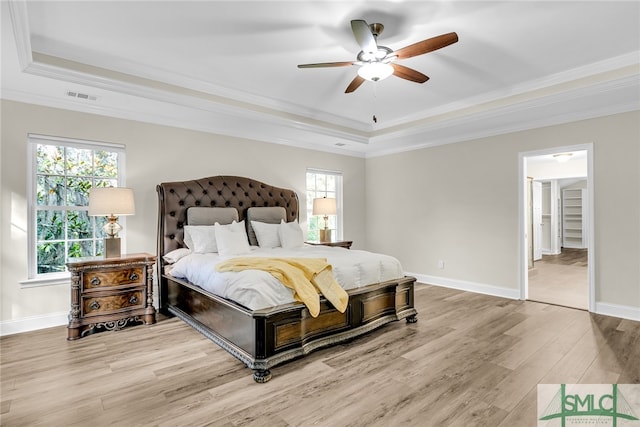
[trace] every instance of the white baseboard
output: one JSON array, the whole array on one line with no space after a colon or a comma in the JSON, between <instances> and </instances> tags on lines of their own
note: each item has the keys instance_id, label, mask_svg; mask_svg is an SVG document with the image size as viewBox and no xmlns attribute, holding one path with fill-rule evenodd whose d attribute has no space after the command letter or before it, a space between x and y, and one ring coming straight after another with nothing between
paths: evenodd
<instances>
[{"instance_id":1,"label":"white baseboard","mask_svg":"<svg viewBox=\"0 0 640 427\"><path fill-rule=\"evenodd\" d=\"M9 320L0 322L0 336L4 336L9 335L36 330L59 326L68 324L68 311L66 312L52 313L47 315L27 317L21 319Z\"/></svg>"},{"instance_id":2,"label":"white baseboard","mask_svg":"<svg viewBox=\"0 0 640 427\"><path fill-rule=\"evenodd\" d=\"M479 283L463 281L435 276L405 272L406 275L415 277L419 282L432 285L472 292L512 299L520 299L520 289L511 289L493 286ZM596 302L595 307L595 313L614 317L627 319L635 321L640 321L640 307L626 306L608 303Z\"/></svg>"},{"instance_id":3,"label":"white baseboard","mask_svg":"<svg viewBox=\"0 0 640 427\"><path fill-rule=\"evenodd\" d=\"M611 303L595 302L595 312L598 314L611 316L621 318L637 321L640 321L640 307L625 306Z\"/></svg>"},{"instance_id":4,"label":"white baseboard","mask_svg":"<svg viewBox=\"0 0 640 427\"><path fill-rule=\"evenodd\" d=\"M452 279L442 277L405 272L406 275L415 277L419 282L432 285L455 289L477 293L512 299L520 299L520 293L519 289L512 289L494 286L485 284Z\"/></svg>"},{"instance_id":5,"label":"white baseboard","mask_svg":"<svg viewBox=\"0 0 640 427\"><path fill-rule=\"evenodd\" d=\"M553 251L549 249L542 249L542 254L545 255L558 255L562 252L558 251Z\"/></svg>"}]
</instances>

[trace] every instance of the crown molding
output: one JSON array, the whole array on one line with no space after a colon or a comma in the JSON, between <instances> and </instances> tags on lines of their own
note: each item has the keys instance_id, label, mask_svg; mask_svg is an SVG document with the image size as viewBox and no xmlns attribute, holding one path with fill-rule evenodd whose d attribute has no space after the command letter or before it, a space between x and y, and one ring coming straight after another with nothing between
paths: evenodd
<instances>
[{"instance_id":1,"label":"crown molding","mask_svg":"<svg viewBox=\"0 0 640 427\"><path fill-rule=\"evenodd\" d=\"M27 4L26 0L8 0L8 7L12 23L13 31L16 44L18 58L20 69L24 71L33 61L30 36L30 29L27 14Z\"/></svg>"},{"instance_id":2,"label":"crown molding","mask_svg":"<svg viewBox=\"0 0 640 427\"><path fill-rule=\"evenodd\" d=\"M514 125L497 126L491 128L487 127L467 132L463 132L448 136L433 138L426 132L420 135L423 139L428 139L429 142L411 144L400 147L377 149L373 148L367 151L366 158L371 158L380 157L434 147L442 145L450 144L512 133L551 126L563 124L634 111L639 109L637 103L629 103L612 106L605 106L600 109L594 109L584 113L569 113L557 115L543 119L537 120L523 120Z\"/></svg>"},{"instance_id":3,"label":"crown molding","mask_svg":"<svg viewBox=\"0 0 640 427\"><path fill-rule=\"evenodd\" d=\"M493 103L504 99L547 90L556 87L573 83L582 79L586 79L606 73L614 73L619 70L640 65L640 51L636 51L548 76L509 87L504 90L494 91L444 105L434 109L424 110L398 120L390 121L380 130L393 131L394 128L409 127L414 123L433 117L446 114L476 106Z\"/></svg>"},{"instance_id":4,"label":"crown molding","mask_svg":"<svg viewBox=\"0 0 640 427\"><path fill-rule=\"evenodd\" d=\"M371 137L370 147L367 151L367 158L377 157L420 149L533 129L628 112L640 110L640 79L637 74L618 79L561 93L544 96L539 98L481 111L476 113L458 117L377 137ZM618 102L598 102L601 96L608 97L622 93L623 99ZM545 114L542 118L532 113L538 111L548 111L554 107L560 107L556 114ZM383 143L394 143L403 140L403 146L375 148ZM593 99L596 106L583 109L578 108L589 99ZM516 117L504 124L499 124L509 115ZM438 137L438 131L445 134ZM464 130L470 126L472 130Z\"/></svg>"},{"instance_id":5,"label":"crown molding","mask_svg":"<svg viewBox=\"0 0 640 427\"><path fill-rule=\"evenodd\" d=\"M134 76L140 79L152 82L163 82L173 87L186 89L221 99L243 104L250 106L303 117L312 120L324 122L349 129L355 132L367 132L371 130L370 125L323 111L309 108L302 105L282 100L258 95L234 88L226 87L173 72L148 66L144 64L130 61L124 62L121 58L102 55L98 56L90 51L81 51L75 46L57 42L54 51L48 52L46 56L80 64L97 64L95 68L100 68L124 75ZM125 93L126 87L121 87L119 91ZM38 43L34 43L37 51Z\"/></svg>"},{"instance_id":6,"label":"crown molding","mask_svg":"<svg viewBox=\"0 0 640 427\"><path fill-rule=\"evenodd\" d=\"M309 130L262 120L254 120L249 128L246 124L246 119L230 115L214 114L205 111L178 105L161 105L155 101L145 100L141 108L135 103L113 106L57 97L10 89L2 88L2 99L54 108L58 108L83 113L92 114L165 126L169 126L215 134L289 146L361 158L365 155L359 144L350 144L339 138L330 139ZM347 145L337 146L338 143Z\"/></svg>"},{"instance_id":7,"label":"crown molding","mask_svg":"<svg viewBox=\"0 0 640 427\"><path fill-rule=\"evenodd\" d=\"M162 102L228 116L239 117L253 121L268 121L304 131L326 136L331 140L338 140L361 144L368 144L368 137L345 129L339 129L318 123L311 123L303 120L301 116L290 116L271 110L245 108L237 103L223 103L205 93L188 91L180 93L181 88L171 85L141 79L140 83L132 83L96 74L91 74L34 60L25 70L29 74L96 88L123 94ZM35 59L43 57L39 53Z\"/></svg>"},{"instance_id":8,"label":"crown molding","mask_svg":"<svg viewBox=\"0 0 640 427\"><path fill-rule=\"evenodd\" d=\"M497 91L480 95L408 116L372 130L370 126L282 101L258 96L160 70L152 70L139 64L118 66L132 74L80 63L32 51L26 0L9 0L8 4L16 43L19 65L23 72L36 76L107 91L113 94L108 101L93 104L54 95L30 93L27 88L2 89L3 98L53 107L202 131L359 157L374 157L534 128L640 109L638 104L640 52L634 52ZM583 100L609 94L617 95L614 102L591 103L587 109ZM628 97L620 100L619 91L629 91ZM554 107L554 113L541 113Z\"/></svg>"},{"instance_id":9,"label":"crown molding","mask_svg":"<svg viewBox=\"0 0 640 427\"><path fill-rule=\"evenodd\" d=\"M392 132L375 135L370 138L370 143L422 134L427 130L432 130L446 127L462 125L470 120L489 120L503 115L520 111L543 108L553 104L566 103L571 106L578 99L610 93L614 91L628 90L632 98L640 88L640 77L637 73L610 80L578 87L568 88L561 92L550 92L543 90L529 93L528 96L505 103L503 98L491 102L477 105L476 111L472 111L467 114L450 115L451 117L402 129ZM640 97L635 96L636 109L640 108ZM611 108L617 108L613 104Z\"/></svg>"},{"instance_id":10,"label":"crown molding","mask_svg":"<svg viewBox=\"0 0 640 427\"><path fill-rule=\"evenodd\" d=\"M268 117L253 117L251 127L246 127L246 118L222 110L214 112L174 102L144 99L145 104L138 109L134 108L137 104L111 106L18 91L3 88L2 98L76 111L171 126L237 137L350 156L370 158L503 134L626 112L640 109L637 98L621 103L603 103L601 107L582 110L568 108L560 114L548 115L540 118L531 115L532 111L545 110L552 106L566 104L571 106L580 105L585 98L601 95L607 95L613 91L638 94L640 82L637 74L616 80L561 93L478 111L473 114L469 114L370 138L367 144L354 144L338 136L332 139L326 132L318 133L304 125L299 127L295 122L275 122ZM501 119L516 114L518 118L501 125ZM398 145L391 147L376 147L385 143ZM336 143L346 144L341 149Z\"/></svg>"}]
</instances>

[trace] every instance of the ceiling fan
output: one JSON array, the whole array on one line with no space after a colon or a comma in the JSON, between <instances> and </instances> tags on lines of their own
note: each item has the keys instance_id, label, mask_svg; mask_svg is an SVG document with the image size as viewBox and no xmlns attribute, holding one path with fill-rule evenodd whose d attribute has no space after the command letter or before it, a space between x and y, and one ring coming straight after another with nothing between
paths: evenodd
<instances>
[{"instance_id":1,"label":"ceiling fan","mask_svg":"<svg viewBox=\"0 0 640 427\"><path fill-rule=\"evenodd\" d=\"M352 61L306 64L300 64L297 68L341 67L346 66L359 65L358 74L346 88L345 93L350 93L356 90L365 80L378 81L393 75L413 82L424 83L429 77L415 70L396 63L393 61L405 59L424 54L445 47L458 41L458 35L454 32L449 33L423 40L395 51L385 46L377 45L377 37L382 33L384 26L379 23L368 24L363 20L351 20L351 27L356 40L362 50L358 53L356 61Z\"/></svg>"}]
</instances>

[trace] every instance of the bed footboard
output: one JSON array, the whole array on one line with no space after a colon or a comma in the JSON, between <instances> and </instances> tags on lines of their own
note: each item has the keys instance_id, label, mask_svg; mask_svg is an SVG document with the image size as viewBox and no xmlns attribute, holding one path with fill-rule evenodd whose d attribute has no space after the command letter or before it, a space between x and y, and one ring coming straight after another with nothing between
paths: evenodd
<instances>
[{"instance_id":1,"label":"bed footboard","mask_svg":"<svg viewBox=\"0 0 640 427\"><path fill-rule=\"evenodd\" d=\"M314 350L346 341L367 333L390 322L405 319L410 323L415 322L417 313L414 307L414 277L406 277L350 291L348 308L341 314L327 301L322 298L320 314L315 318L310 315L306 307L300 303L289 304L266 310L249 310L225 299L216 296L188 283L164 276L167 288L167 311L180 318L255 371L253 379L257 382L267 382L271 377L270 368L289 360L306 355Z\"/></svg>"}]
</instances>

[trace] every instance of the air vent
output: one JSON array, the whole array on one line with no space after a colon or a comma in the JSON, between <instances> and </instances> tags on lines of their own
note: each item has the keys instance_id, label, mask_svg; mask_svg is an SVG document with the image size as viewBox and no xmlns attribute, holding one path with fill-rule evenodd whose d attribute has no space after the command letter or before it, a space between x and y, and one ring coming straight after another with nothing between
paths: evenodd
<instances>
[{"instance_id":1,"label":"air vent","mask_svg":"<svg viewBox=\"0 0 640 427\"><path fill-rule=\"evenodd\" d=\"M80 99L95 101L98 99L97 96L68 90L66 93L67 96Z\"/></svg>"}]
</instances>

